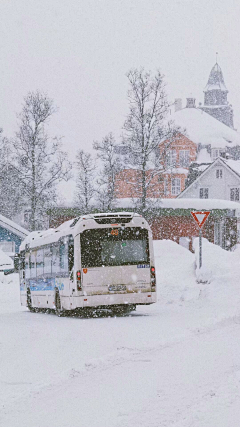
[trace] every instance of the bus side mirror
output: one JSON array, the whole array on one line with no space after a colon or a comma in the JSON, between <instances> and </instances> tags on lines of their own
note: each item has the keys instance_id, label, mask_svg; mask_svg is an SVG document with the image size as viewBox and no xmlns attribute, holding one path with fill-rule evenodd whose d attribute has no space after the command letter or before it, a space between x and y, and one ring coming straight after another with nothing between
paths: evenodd
<instances>
[{"instance_id":1,"label":"bus side mirror","mask_svg":"<svg viewBox=\"0 0 240 427\"><path fill-rule=\"evenodd\" d=\"M70 274L70 280L73 281L74 280L73 269Z\"/></svg>"}]
</instances>

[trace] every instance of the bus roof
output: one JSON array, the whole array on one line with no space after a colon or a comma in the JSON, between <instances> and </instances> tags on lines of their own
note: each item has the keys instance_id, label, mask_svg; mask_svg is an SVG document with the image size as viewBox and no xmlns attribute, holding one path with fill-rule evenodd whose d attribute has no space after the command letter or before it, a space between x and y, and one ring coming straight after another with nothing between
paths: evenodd
<instances>
[{"instance_id":1,"label":"bus roof","mask_svg":"<svg viewBox=\"0 0 240 427\"><path fill-rule=\"evenodd\" d=\"M26 246L30 248L41 246L56 242L62 237L67 236L73 234L75 235L78 228L79 223L82 221L91 219L95 220L97 224L105 225L109 224L126 223L131 221L133 217L142 217L138 214L133 212L124 212L114 212L91 214L83 215L79 217L74 218L63 223L55 229L51 228L47 230L34 231L29 234L22 242L20 247L20 251L25 250Z\"/></svg>"}]
</instances>

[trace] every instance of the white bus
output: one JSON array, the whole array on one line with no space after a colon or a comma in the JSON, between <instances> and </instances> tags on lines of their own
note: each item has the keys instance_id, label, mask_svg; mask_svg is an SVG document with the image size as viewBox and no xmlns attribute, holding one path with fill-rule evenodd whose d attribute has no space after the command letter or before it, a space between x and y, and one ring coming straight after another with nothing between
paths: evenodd
<instances>
[{"instance_id":1,"label":"white bus","mask_svg":"<svg viewBox=\"0 0 240 427\"><path fill-rule=\"evenodd\" d=\"M114 312L128 312L136 309L136 305L148 305L156 302L156 281L151 228L143 217L135 213L121 212L115 213L90 214L73 219L64 223L56 229L52 229L30 233L20 246L20 260L19 264L21 304L28 307L31 312L37 309L54 309L59 316L68 311L79 309L110 309Z\"/></svg>"}]
</instances>

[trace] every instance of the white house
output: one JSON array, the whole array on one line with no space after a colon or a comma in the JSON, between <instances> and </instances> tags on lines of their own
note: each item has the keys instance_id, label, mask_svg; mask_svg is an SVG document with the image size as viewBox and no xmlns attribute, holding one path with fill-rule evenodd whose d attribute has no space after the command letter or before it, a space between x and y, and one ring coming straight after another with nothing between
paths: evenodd
<instances>
[{"instance_id":1,"label":"white house","mask_svg":"<svg viewBox=\"0 0 240 427\"><path fill-rule=\"evenodd\" d=\"M218 158L208 166L200 166L204 169L200 176L185 189L182 193L178 195L178 198L189 198L212 199L218 199L229 200L239 202L240 200L240 161L230 160L223 160L222 158Z\"/></svg>"}]
</instances>

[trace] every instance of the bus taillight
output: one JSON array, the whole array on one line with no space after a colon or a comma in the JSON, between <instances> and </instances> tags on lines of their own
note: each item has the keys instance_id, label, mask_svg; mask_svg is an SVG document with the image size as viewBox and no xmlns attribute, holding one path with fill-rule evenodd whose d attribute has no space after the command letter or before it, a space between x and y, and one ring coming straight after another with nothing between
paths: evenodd
<instances>
[{"instance_id":1,"label":"bus taillight","mask_svg":"<svg viewBox=\"0 0 240 427\"><path fill-rule=\"evenodd\" d=\"M82 290L81 281L81 272L79 269L76 274L77 284L77 290L80 291Z\"/></svg>"},{"instance_id":2,"label":"bus taillight","mask_svg":"<svg viewBox=\"0 0 240 427\"><path fill-rule=\"evenodd\" d=\"M151 290L154 291L156 290L156 276L155 267L152 266L150 270L151 272Z\"/></svg>"}]
</instances>

